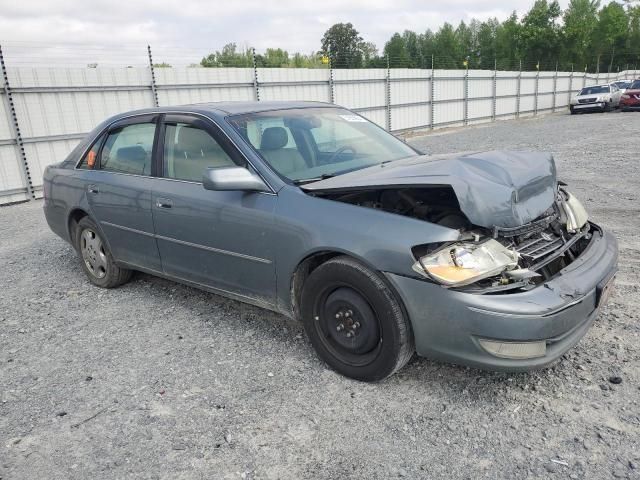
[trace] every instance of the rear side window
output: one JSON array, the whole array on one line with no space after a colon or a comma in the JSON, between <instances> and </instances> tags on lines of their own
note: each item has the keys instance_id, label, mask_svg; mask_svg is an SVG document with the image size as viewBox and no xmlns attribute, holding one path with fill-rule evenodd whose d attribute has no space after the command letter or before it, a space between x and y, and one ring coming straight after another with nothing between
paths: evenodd
<instances>
[{"instance_id":1,"label":"rear side window","mask_svg":"<svg viewBox=\"0 0 640 480\"><path fill-rule=\"evenodd\" d=\"M97 157L99 150L101 144L104 139L104 135L95 141L93 145L90 149L85 155L80 163L76 168L83 169L93 169L98 167Z\"/></svg>"},{"instance_id":2,"label":"rear side window","mask_svg":"<svg viewBox=\"0 0 640 480\"><path fill-rule=\"evenodd\" d=\"M143 175L150 175L151 171L153 143L156 127L155 123L143 123L124 126L110 132L102 148L100 159L100 169L107 171Z\"/></svg>"}]
</instances>

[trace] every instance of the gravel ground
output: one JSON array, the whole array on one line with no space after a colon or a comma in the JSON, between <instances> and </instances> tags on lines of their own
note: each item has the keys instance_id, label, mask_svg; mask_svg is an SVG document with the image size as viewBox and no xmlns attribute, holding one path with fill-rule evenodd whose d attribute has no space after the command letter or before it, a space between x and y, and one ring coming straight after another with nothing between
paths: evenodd
<instances>
[{"instance_id":1,"label":"gravel ground","mask_svg":"<svg viewBox=\"0 0 640 480\"><path fill-rule=\"evenodd\" d=\"M126 286L106 292L87 283L72 248L48 231L39 201L0 209L0 479L167 478L462 478L640 478L640 295L638 284L640 269L640 172L637 143L640 115L613 113L574 116L560 115L506 122L411 138L413 143L433 153L508 148L552 151L556 155L560 176L586 204L594 219L615 233L620 242L621 260L616 292L587 336L554 367L529 374L493 374L416 358L393 378L378 384L363 384L336 375L315 357L300 325L282 316L140 273Z\"/></svg>"}]
</instances>

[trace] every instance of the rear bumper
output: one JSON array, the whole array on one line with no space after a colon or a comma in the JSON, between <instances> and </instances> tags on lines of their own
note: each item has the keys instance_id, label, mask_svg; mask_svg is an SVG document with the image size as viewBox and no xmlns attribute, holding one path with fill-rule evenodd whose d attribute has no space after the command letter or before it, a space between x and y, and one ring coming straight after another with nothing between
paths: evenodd
<instances>
[{"instance_id":1,"label":"rear bumper","mask_svg":"<svg viewBox=\"0 0 640 480\"><path fill-rule=\"evenodd\" d=\"M496 295L481 295L447 289L429 282L391 274L385 274L402 298L411 321L418 355L491 370L523 371L543 367L555 361L582 338L598 315L601 289L616 273L618 252L617 242L611 234L594 229L594 238L583 254L553 279L540 286L526 292ZM480 344L480 339L508 342L523 342L542 341L546 342L546 353L538 358L519 359L501 358L488 353Z\"/></svg>"}]
</instances>

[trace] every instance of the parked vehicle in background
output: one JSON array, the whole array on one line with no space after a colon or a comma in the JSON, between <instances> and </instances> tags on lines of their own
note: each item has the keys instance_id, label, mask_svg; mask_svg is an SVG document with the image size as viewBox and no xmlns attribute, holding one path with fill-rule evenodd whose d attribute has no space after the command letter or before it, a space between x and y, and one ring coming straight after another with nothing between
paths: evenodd
<instances>
[{"instance_id":1,"label":"parked vehicle in background","mask_svg":"<svg viewBox=\"0 0 640 480\"><path fill-rule=\"evenodd\" d=\"M610 84L596 85L583 88L578 94L571 99L570 106L570 110L571 114L589 111L609 111L619 106L621 93L618 87L614 82Z\"/></svg>"},{"instance_id":2,"label":"parked vehicle in background","mask_svg":"<svg viewBox=\"0 0 640 480\"><path fill-rule=\"evenodd\" d=\"M624 111L640 110L640 79L634 81L621 97L620 106L621 110Z\"/></svg>"},{"instance_id":3,"label":"parked vehicle in background","mask_svg":"<svg viewBox=\"0 0 640 480\"><path fill-rule=\"evenodd\" d=\"M93 130L63 162L47 167L44 173L44 212L52 230L75 247L82 267L92 284L109 289L124 283L138 270L225 295L300 319L319 356L339 373L362 380L381 380L405 365L414 353L456 363L499 370L526 370L542 367L558 359L587 332L608 296L617 267L617 242L612 235L590 221L582 204L557 180L554 159L549 153L504 151L433 156L422 154L358 114L331 104L311 102L227 102L141 110L113 117Z\"/></svg>"},{"instance_id":4,"label":"parked vehicle in background","mask_svg":"<svg viewBox=\"0 0 640 480\"><path fill-rule=\"evenodd\" d=\"M619 89L622 95L623 94L624 94L626 90L630 87L633 82L633 80L622 80L614 82L613 82Z\"/></svg>"}]
</instances>

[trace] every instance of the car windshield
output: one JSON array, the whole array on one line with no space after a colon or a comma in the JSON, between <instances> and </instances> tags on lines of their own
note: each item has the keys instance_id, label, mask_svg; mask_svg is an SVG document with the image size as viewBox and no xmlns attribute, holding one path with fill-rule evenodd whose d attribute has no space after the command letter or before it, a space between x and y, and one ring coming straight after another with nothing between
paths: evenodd
<instances>
[{"instance_id":1,"label":"car windshield","mask_svg":"<svg viewBox=\"0 0 640 480\"><path fill-rule=\"evenodd\" d=\"M248 142L263 159L280 174L297 183L302 183L329 177L403 158L419 155L416 151L395 137L359 115L344 109L327 107L288 109L245 114L229 117L229 122Z\"/></svg>"},{"instance_id":2,"label":"car windshield","mask_svg":"<svg viewBox=\"0 0 640 480\"><path fill-rule=\"evenodd\" d=\"M631 89L640 89L640 80L637 80L633 82L630 88Z\"/></svg>"},{"instance_id":3,"label":"car windshield","mask_svg":"<svg viewBox=\"0 0 640 480\"><path fill-rule=\"evenodd\" d=\"M621 89L626 89L630 87L631 83L632 82L622 81L617 81L619 82L614 82L616 86L617 86Z\"/></svg>"},{"instance_id":4,"label":"car windshield","mask_svg":"<svg viewBox=\"0 0 640 480\"><path fill-rule=\"evenodd\" d=\"M584 88L580 91L579 95L591 95L605 93L609 93L610 91L610 87L608 86L594 86L590 87Z\"/></svg>"}]
</instances>

